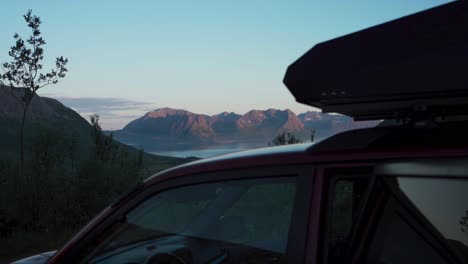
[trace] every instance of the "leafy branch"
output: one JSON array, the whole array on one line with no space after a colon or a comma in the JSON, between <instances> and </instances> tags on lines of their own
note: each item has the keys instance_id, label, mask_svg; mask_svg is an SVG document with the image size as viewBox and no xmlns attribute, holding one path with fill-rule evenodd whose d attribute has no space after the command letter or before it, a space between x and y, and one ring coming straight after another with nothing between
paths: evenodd
<instances>
[{"instance_id":1,"label":"leafy branch","mask_svg":"<svg viewBox=\"0 0 468 264\"><path fill-rule=\"evenodd\" d=\"M11 62L6 62L2 64L3 73L0 76L0 82L9 85L12 95L23 108L23 112L20 130L20 170L22 170L24 159L24 148L23 144L24 138L24 124L26 119L27 111L37 91L45 86L58 83L58 81L66 76L68 59L61 56L56 58L55 63L55 67L48 72L43 72L43 68L42 61L44 57L44 46L46 42L41 35L40 26L42 22L38 16L32 14L32 10L29 10L23 17L31 31L31 35L25 40L15 32L14 37L15 43L10 49L8 53L11 58Z\"/></svg>"}]
</instances>

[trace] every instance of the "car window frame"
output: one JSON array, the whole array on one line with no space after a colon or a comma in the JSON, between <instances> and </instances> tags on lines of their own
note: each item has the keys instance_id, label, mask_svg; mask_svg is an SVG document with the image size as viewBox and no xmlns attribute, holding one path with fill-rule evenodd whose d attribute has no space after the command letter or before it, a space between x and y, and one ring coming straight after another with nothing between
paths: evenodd
<instances>
[{"instance_id":1,"label":"car window frame","mask_svg":"<svg viewBox=\"0 0 468 264\"><path fill-rule=\"evenodd\" d=\"M397 186L395 182L397 177L404 177L425 178L420 176L395 175L387 176L389 175L375 174L374 178L368 199L377 201L373 206L369 206L369 202L365 204L364 211L357 223L356 230L353 234L351 263L366 263L367 258L370 254L370 244L375 242L383 243L385 236L378 227L379 224L389 222L384 216L389 214L391 210L397 211L397 213L407 225L411 228L433 248L437 251L440 256L444 258L450 263L464 263L458 252L453 251L440 233L425 217Z\"/></svg>"},{"instance_id":2,"label":"car window frame","mask_svg":"<svg viewBox=\"0 0 468 264\"><path fill-rule=\"evenodd\" d=\"M104 232L108 232L124 219L126 214L148 199L164 191L180 187L201 184L237 180L244 180L253 179L258 180L271 178L292 177L296 177L296 190L294 206L292 214L288 238L288 242L285 255L286 255L288 263L303 263L305 258L305 249L307 240L310 204L312 193L314 174L314 165L281 165L283 166L257 167L222 171L216 171L204 173L190 174L174 177L170 177L154 184L149 185L139 189L130 199L112 205L113 211L95 227L84 235L73 247L69 249L58 259L59 263L77 263L76 256L80 256L81 260L84 255L89 253L95 241L101 237Z\"/></svg>"}]
</instances>

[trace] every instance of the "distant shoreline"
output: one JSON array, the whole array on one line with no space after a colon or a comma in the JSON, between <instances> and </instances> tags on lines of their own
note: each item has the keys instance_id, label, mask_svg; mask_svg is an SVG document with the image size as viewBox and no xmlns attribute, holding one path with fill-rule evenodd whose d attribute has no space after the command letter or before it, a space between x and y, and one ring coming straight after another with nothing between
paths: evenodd
<instances>
[{"instance_id":1,"label":"distant shoreline","mask_svg":"<svg viewBox=\"0 0 468 264\"><path fill-rule=\"evenodd\" d=\"M205 149L194 149L184 150L162 151L151 151L147 153L157 155L174 157L183 158L193 157L202 158L206 158L214 156L221 155L233 152L235 152L249 149L247 148L209 148Z\"/></svg>"}]
</instances>

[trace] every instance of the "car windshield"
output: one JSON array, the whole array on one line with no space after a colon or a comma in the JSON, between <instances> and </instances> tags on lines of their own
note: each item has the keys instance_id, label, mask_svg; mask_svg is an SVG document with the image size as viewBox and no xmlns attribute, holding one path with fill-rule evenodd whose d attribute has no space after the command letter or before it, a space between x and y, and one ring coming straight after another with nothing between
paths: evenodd
<instances>
[{"instance_id":1,"label":"car windshield","mask_svg":"<svg viewBox=\"0 0 468 264\"><path fill-rule=\"evenodd\" d=\"M100 239L96 249L84 263L109 263L129 258L139 263L168 243L175 247L196 248L203 252L224 252L238 256L244 255L246 249L274 252L280 256L285 253L295 194L295 177L274 179L268 181L254 180L242 180L187 186L169 190L160 193L144 201L128 213L124 222L119 223Z\"/></svg>"},{"instance_id":2,"label":"car windshield","mask_svg":"<svg viewBox=\"0 0 468 264\"><path fill-rule=\"evenodd\" d=\"M214 218L224 212L215 212L212 210L220 210L207 206L212 203L221 203L227 199L232 198L232 194L237 197L242 193L245 192L248 186L223 186L223 184L215 185L202 185L194 187L187 187L182 190L178 189L172 190L162 193L144 202L136 209L130 212L126 217L125 221L119 228L118 236L114 236L110 242L102 251L108 251L125 246L158 238L173 234L177 234L189 236L200 236L191 226L197 225L197 222L202 221L203 215L210 213Z\"/></svg>"}]
</instances>

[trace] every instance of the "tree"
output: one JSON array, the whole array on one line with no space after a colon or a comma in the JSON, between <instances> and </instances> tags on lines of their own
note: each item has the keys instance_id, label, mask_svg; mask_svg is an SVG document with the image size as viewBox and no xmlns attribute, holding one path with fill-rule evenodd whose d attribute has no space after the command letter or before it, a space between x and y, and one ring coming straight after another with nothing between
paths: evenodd
<instances>
[{"instance_id":1,"label":"tree","mask_svg":"<svg viewBox=\"0 0 468 264\"><path fill-rule=\"evenodd\" d=\"M70 137L68 148L69 153L70 157L71 164L71 168L74 169L75 167L76 152L78 147L79 139L79 134L74 129L71 134Z\"/></svg>"},{"instance_id":2,"label":"tree","mask_svg":"<svg viewBox=\"0 0 468 264\"><path fill-rule=\"evenodd\" d=\"M40 128L38 135L33 139L32 146L32 157L30 162L28 162L34 173L38 179L37 180L42 180L48 176L57 166L63 165L66 155L64 155L66 147L64 143L67 139L63 130L57 129L45 128ZM34 182L37 182L36 179L34 179Z\"/></svg>"},{"instance_id":3,"label":"tree","mask_svg":"<svg viewBox=\"0 0 468 264\"><path fill-rule=\"evenodd\" d=\"M67 70L66 66L69 60L62 57L57 57L55 63L55 68L44 74L43 69L42 61L44 56L44 51L43 47L46 43L42 37L40 29L41 19L37 16L32 14L32 10L30 10L23 16L32 33L26 41L17 34L13 35L16 42L11 48L8 54L13 60L2 64L4 73L0 75L0 80L4 83L10 86L12 93L23 109L21 124L19 134L19 147L20 171L23 171L24 161L24 138L25 122L28 109L37 91L38 90L50 84L56 84L60 79L65 77Z\"/></svg>"},{"instance_id":4,"label":"tree","mask_svg":"<svg viewBox=\"0 0 468 264\"><path fill-rule=\"evenodd\" d=\"M461 217L461 220L460 218L459 223L461 227L461 231L468 235L468 210L466 210L465 213L465 215Z\"/></svg>"},{"instance_id":5,"label":"tree","mask_svg":"<svg viewBox=\"0 0 468 264\"><path fill-rule=\"evenodd\" d=\"M283 131L274 138L269 144L270 145L274 146L291 144L302 143L303 141L298 138L291 133L289 132Z\"/></svg>"},{"instance_id":6,"label":"tree","mask_svg":"<svg viewBox=\"0 0 468 264\"><path fill-rule=\"evenodd\" d=\"M314 142L316 130L315 129L311 129L310 140L310 142Z\"/></svg>"},{"instance_id":7,"label":"tree","mask_svg":"<svg viewBox=\"0 0 468 264\"><path fill-rule=\"evenodd\" d=\"M137 162L136 163L139 168L141 168L143 166L144 152L144 148L140 145L139 151L138 154Z\"/></svg>"},{"instance_id":8,"label":"tree","mask_svg":"<svg viewBox=\"0 0 468 264\"><path fill-rule=\"evenodd\" d=\"M112 133L108 136L103 133L101 126L99 122L100 117L97 113L90 116L90 121L93 128L92 132L92 136L94 141L94 154L97 159L103 162L111 161L115 161L117 159L118 151L119 146L114 142Z\"/></svg>"}]
</instances>

